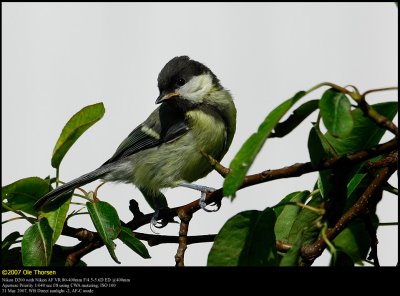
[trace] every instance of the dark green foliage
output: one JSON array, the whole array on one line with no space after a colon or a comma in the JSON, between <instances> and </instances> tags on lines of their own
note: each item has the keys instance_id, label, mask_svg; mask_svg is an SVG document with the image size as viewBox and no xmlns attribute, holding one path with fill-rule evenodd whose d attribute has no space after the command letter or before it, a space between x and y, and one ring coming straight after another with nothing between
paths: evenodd
<instances>
[{"instance_id":1,"label":"dark green foliage","mask_svg":"<svg viewBox=\"0 0 400 296\"><path fill-rule=\"evenodd\" d=\"M240 213L228 220L218 234L208 257L208 266L273 266L277 264L277 259L275 243L274 225L276 220L275 212L272 209L268 208L263 211L248 211Z\"/></svg>"},{"instance_id":2,"label":"dark green foliage","mask_svg":"<svg viewBox=\"0 0 400 296\"><path fill-rule=\"evenodd\" d=\"M117 238L121 230L121 223L116 210L111 205L106 202L101 201L99 202L87 202L86 204L89 214L96 229L102 239L108 250L111 256L115 262L120 263L117 258L115 254L114 250L116 246L113 240Z\"/></svg>"}]
</instances>

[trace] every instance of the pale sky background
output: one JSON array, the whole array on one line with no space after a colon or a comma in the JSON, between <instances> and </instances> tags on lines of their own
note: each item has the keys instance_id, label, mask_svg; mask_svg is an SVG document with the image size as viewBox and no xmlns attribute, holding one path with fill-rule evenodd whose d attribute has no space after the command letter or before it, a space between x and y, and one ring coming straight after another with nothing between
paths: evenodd
<instances>
[{"instance_id":1,"label":"pale sky background","mask_svg":"<svg viewBox=\"0 0 400 296\"><path fill-rule=\"evenodd\" d=\"M393 3L133 3L2 3L2 186L29 176L45 177L56 174L50 163L53 148L64 125L72 115L85 106L102 101L107 109L104 118L85 133L74 145L64 159L61 166L61 180L67 181L95 169L111 156L121 141L156 108L154 102L158 95L157 78L159 71L173 56L186 55L207 65L219 77L224 87L232 91L238 111L237 131L231 147L222 162L227 167L242 144L258 127L267 114L284 100L323 81L329 81L341 85L354 84L361 90L398 85L398 10ZM221 210L215 213L197 212L190 224L189 235L217 233L227 219L239 212L252 209L262 210L275 204L289 193L301 190L312 190L317 174L310 174L298 178L274 181L240 191L233 203L224 198ZM284 139L271 139L266 144L248 173L253 173L308 161L307 138L311 123L317 117L315 113ZM138 201L143 212L148 213L150 209L137 189L130 185L108 184L100 190L99 197L113 205L124 222L132 218L128 208L131 197ZM153 259L143 260L117 239L116 255L124 265L164 265L173 266L177 243L148 248ZM379 257L382 265L394 266L398 261L398 227L379 227ZM377 210L382 222L398 222L398 198L386 193ZM189 245L185 258L186 265L206 265L211 243ZM198 192L179 188L165 191L171 207L185 204L199 197ZM104 247L82 258L90 266L117 266ZM3 237L16 230L24 231L30 225L23 220L2 225ZM222 186L222 178L214 172L195 183L218 188ZM371 103L398 99L394 91L368 97ZM71 218L71 226L94 229L87 216ZM159 232L166 235L178 235L179 224L171 224ZM325 253L314 265L328 265L330 256ZM59 242L65 245L75 245L77 240L63 237ZM310 95L302 101L319 98L321 91ZM84 186L88 190L93 190L98 182ZM138 230L151 233L148 224ZM397 177L392 177L391 184L397 184ZM6 214L1 218L6 219L14 215Z\"/></svg>"}]
</instances>

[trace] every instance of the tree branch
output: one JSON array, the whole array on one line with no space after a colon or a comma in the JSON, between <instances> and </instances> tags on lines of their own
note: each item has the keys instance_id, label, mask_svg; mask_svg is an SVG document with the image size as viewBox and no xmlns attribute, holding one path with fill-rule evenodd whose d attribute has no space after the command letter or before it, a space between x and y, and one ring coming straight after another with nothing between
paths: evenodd
<instances>
[{"instance_id":1,"label":"tree branch","mask_svg":"<svg viewBox=\"0 0 400 296\"><path fill-rule=\"evenodd\" d=\"M65 224L62 231L62 235L69 236L85 242L92 242L98 239L100 239L100 236L96 233L83 228L75 228L71 227L66 224Z\"/></svg>"},{"instance_id":2,"label":"tree branch","mask_svg":"<svg viewBox=\"0 0 400 296\"><path fill-rule=\"evenodd\" d=\"M160 235L144 233L140 232L132 231L132 232L136 238L143 241L147 241L149 246L156 246L162 244L179 244L179 236ZM97 233L81 228L78 229L65 225L62 234L68 236L78 239L87 243L93 242L100 239ZM216 234L210 234L208 235L203 235L187 236L187 245L199 243L203 243L212 242L215 240ZM292 247L291 245L278 240L276 242L277 251L286 252ZM71 249L75 252L82 248L82 244L79 244Z\"/></svg>"},{"instance_id":3,"label":"tree branch","mask_svg":"<svg viewBox=\"0 0 400 296\"><path fill-rule=\"evenodd\" d=\"M73 247L69 248L69 253L67 257L66 262L67 266L72 266L78 263L81 258L85 255L98 248L102 247L104 244L101 239L97 232L93 232L83 228L75 228L65 225L62 232L63 235L75 238L81 241L80 243ZM160 244L171 243L179 243L180 237L176 236L170 236L150 234L143 233L137 232L133 232L136 238L143 240L148 242L149 246L155 246ZM186 245L198 243L213 242L217 234L208 235L187 236Z\"/></svg>"},{"instance_id":4,"label":"tree branch","mask_svg":"<svg viewBox=\"0 0 400 296\"><path fill-rule=\"evenodd\" d=\"M140 240L143 240L148 242L149 246L155 246L161 244L175 243L179 243L179 237L177 236L157 235L153 234L149 234L137 232L133 232L134 236ZM187 236L187 245L198 243L213 242L216 236L216 234L211 234L209 235Z\"/></svg>"},{"instance_id":5,"label":"tree branch","mask_svg":"<svg viewBox=\"0 0 400 296\"><path fill-rule=\"evenodd\" d=\"M391 152L388 155L382 159L375 161L376 162L367 161L364 167L364 170L362 171L371 172L377 169L390 166L397 165L398 161L398 151L396 150Z\"/></svg>"},{"instance_id":6,"label":"tree branch","mask_svg":"<svg viewBox=\"0 0 400 296\"><path fill-rule=\"evenodd\" d=\"M395 139L386 143L375 146L355 153L347 156L339 156L325 161L315 167L312 166L311 162L303 163L299 163L279 169L273 170L267 170L257 174L247 176L240 188L243 188L257 184L283 178L296 177L309 173L333 168L341 165L344 160L349 164L357 164L381 154L390 152L397 149L398 141Z\"/></svg>"},{"instance_id":7,"label":"tree branch","mask_svg":"<svg viewBox=\"0 0 400 296\"><path fill-rule=\"evenodd\" d=\"M83 256L89 253L98 248L102 247L105 244L100 240L95 240L97 241L89 242L82 242L77 245L74 251L69 254L66 259L66 266L72 266L76 265Z\"/></svg>"},{"instance_id":8,"label":"tree branch","mask_svg":"<svg viewBox=\"0 0 400 296\"><path fill-rule=\"evenodd\" d=\"M181 221L180 225L179 236L179 243L176 255L175 256L176 266L184 267L184 255L187 248L187 235L190 221L192 217L191 213L188 212L190 211L185 211L183 207L178 211L178 215Z\"/></svg>"}]
</instances>

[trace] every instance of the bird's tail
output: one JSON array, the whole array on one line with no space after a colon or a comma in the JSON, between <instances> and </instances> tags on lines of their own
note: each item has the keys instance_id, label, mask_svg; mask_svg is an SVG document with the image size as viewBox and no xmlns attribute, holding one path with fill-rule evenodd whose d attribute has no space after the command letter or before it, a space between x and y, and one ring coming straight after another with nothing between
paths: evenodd
<instances>
[{"instance_id":1,"label":"bird's tail","mask_svg":"<svg viewBox=\"0 0 400 296\"><path fill-rule=\"evenodd\" d=\"M106 174L109 170L109 166L105 165L91 172L81 176L75 179L56 188L45 195L41 198L34 204L34 208L37 210L51 205L60 202L69 198L72 191L76 188L84 185L100 178Z\"/></svg>"}]
</instances>

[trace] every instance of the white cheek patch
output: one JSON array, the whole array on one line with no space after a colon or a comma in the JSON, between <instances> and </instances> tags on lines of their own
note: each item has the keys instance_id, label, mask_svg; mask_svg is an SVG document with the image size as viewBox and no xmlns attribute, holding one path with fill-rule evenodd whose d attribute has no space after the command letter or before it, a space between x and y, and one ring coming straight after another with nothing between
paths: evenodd
<instances>
[{"instance_id":1,"label":"white cheek patch","mask_svg":"<svg viewBox=\"0 0 400 296\"><path fill-rule=\"evenodd\" d=\"M212 86L212 79L211 75L209 73L201 75L194 77L184 85L177 90L181 97L195 102L199 102L203 101L203 97L211 90Z\"/></svg>"}]
</instances>

